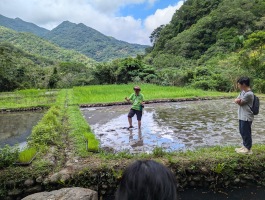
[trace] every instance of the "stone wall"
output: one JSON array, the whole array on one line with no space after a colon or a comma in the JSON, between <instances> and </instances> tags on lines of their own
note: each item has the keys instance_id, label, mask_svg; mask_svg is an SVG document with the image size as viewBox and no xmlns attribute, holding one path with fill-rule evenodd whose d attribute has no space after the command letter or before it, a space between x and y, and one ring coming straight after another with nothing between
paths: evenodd
<instances>
[{"instance_id":1,"label":"stone wall","mask_svg":"<svg viewBox=\"0 0 265 200\"><path fill-rule=\"evenodd\" d=\"M116 171L114 168L90 169L84 169L78 172L74 172L64 169L47 177L37 177L24 179L25 182L15 183L15 180L11 180L6 184L7 196L3 199L12 200L17 200L34 193L45 191L50 191L68 187L77 187L88 188L92 190L97 191L100 197L110 196L114 194L119 183L124 167L116 166ZM265 173L264 167L255 168L243 167L240 163L235 171L213 171L213 169L200 165L192 167L188 167L183 170L182 166L175 164L170 164L168 165L175 174L178 182L178 190L180 191L186 188L202 188L213 189L240 187L252 185L264 185L265 181Z\"/></svg>"}]
</instances>

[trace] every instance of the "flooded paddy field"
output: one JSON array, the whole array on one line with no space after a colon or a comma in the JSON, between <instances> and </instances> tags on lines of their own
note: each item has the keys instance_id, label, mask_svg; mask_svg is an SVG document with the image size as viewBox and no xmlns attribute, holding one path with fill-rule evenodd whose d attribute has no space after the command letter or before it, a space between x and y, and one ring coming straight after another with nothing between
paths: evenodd
<instances>
[{"instance_id":1,"label":"flooded paddy field","mask_svg":"<svg viewBox=\"0 0 265 200\"><path fill-rule=\"evenodd\" d=\"M31 134L32 129L38 122L42 117L43 116L43 112L39 111L37 112L16 112L4 113L0 113L0 148L7 144L12 146L18 143L21 147L25 146L27 137Z\"/></svg>"},{"instance_id":2,"label":"flooded paddy field","mask_svg":"<svg viewBox=\"0 0 265 200\"><path fill-rule=\"evenodd\" d=\"M172 103L146 104L142 120L142 129L138 131L136 117L133 118L133 124L135 128L131 130L127 130L128 125L127 116L130 106L118 106L90 108L81 108L84 116L90 125L93 131L101 143L101 147L110 147L117 151L122 151L127 150L132 153L145 152L150 152L156 147L161 147L169 151L182 150L219 145L223 146L228 145L241 145L241 139L238 130L237 109L237 105L233 103L233 99L224 99L220 100L200 101L195 101ZM265 116L265 108L261 106L260 114L255 119L253 126L253 143L265 143L265 128L264 124ZM261 102L262 106L265 103Z\"/></svg>"}]
</instances>

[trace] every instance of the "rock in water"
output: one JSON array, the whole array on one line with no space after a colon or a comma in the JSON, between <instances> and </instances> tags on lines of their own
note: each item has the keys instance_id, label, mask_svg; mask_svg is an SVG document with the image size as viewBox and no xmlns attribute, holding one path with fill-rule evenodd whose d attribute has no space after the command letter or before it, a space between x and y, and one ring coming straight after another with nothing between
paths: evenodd
<instances>
[{"instance_id":1,"label":"rock in water","mask_svg":"<svg viewBox=\"0 0 265 200\"><path fill-rule=\"evenodd\" d=\"M22 199L23 200L48 200L46 199L53 200L76 200L74 199L83 200L98 200L98 197L97 192L89 189L83 188L73 187L75 188L64 188L59 190L55 190L50 192L46 192L36 193L28 196Z\"/></svg>"}]
</instances>

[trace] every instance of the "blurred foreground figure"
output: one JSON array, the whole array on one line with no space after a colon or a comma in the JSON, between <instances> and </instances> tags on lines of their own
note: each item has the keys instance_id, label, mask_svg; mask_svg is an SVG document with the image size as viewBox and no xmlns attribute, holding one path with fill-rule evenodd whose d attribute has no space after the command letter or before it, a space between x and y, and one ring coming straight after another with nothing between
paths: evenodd
<instances>
[{"instance_id":1,"label":"blurred foreground figure","mask_svg":"<svg viewBox=\"0 0 265 200\"><path fill-rule=\"evenodd\" d=\"M167 168L161 164L151 160L144 160L140 161L137 161L131 165L126 169L124 173L119 187L116 194L116 200L177 200L176 180L172 172Z\"/></svg>"}]
</instances>

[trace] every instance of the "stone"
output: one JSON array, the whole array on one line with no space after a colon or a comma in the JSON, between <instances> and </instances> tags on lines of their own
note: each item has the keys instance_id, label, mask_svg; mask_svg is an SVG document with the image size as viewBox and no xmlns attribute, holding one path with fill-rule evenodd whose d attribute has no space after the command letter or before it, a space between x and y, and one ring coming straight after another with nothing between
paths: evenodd
<instances>
[{"instance_id":1,"label":"stone","mask_svg":"<svg viewBox=\"0 0 265 200\"><path fill-rule=\"evenodd\" d=\"M27 179L24 183L25 186L28 187L33 186L35 182L33 179Z\"/></svg>"},{"instance_id":2,"label":"stone","mask_svg":"<svg viewBox=\"0 0 265 200\"><path fill-rule=\"evenodd\" d=\"M8 191L8 196L17 196L21 194L22 194L23 191L19 189L14 189L10 191Z\"/></svg>"},{"instance_id":3,"label":"stone","mask_svg":"<svg viewBox=\"0 0 265 200\"><path fill-rule=\"evenodd\" d=\"M237 177L234 181L234 183L238 184L239 182L240 184L240 179L238 178Z\"/></svg>"},{"instance_id":4,"label":"stone","mask_svg":"<svg viewBox=\"0 0 265 200\"><path fill-rule=\"evenodd\" d=\"M53 174L50 178L50 182L53 183L57 183L59 180L61 176L61 174L60 173L57 173Z\"/></svg>"},{"instance_id":5,"label":"stone","mask_svg":"<svg viewBox=\"0 0 265 200\"><path fill-rule=\"evenodd\" d=\"M196 176L192 177L192 180L197 182L200 181L201 181L201 177L199 176Z\"/></svg>"},{"instance_id":6,"label":"stone","mask_svg":"<svg viewBox=\"0 0 265 200\"><path fill-rule=\"evenodd\" d=\"M42 190L42 186L40 185L39 185L29 188L26 190L25 191L26 194L31 194L39 192L43 191Z\"/></svg>"},{"instance_id":7,"label":"stone","mask_svg":"<svg viewBox=\"0 0 265 200\"><path fill-rule=\"evenodd\" d=\"M61 182L65 182L70 179L70 175L68 174L63 174L60 179Z\"/></svg>"},{"instance_id":8,"label":"stone","mask_svg":"<svg viewBox=\"0 0 265 200\"><path fill-rule=\"evenodd\" d=\"M244 179L249 180L255 180L254 176L250 174L246 174L245 176L244 174Z\"/></svg>"},{"instance_id":9,"label":"stone","mask_svg":"<svg viewBox=\"0 0 265 200\"><path fill-rule=\"evenodd\" d=\"M7 187L11 187L10 188L12 187L13 189L16 184L17 183L13 180L10 180L6 182Z\"/></svg>"},{"instance_id":10,"label":"stone","mask_svg":"<svg viewBox=\"0 0 265 200\"><path fill-rule=\"evenodd\" d=\"M64 188L59 190L55 190L50 192L46 192L36 193L28 196L22 199L23 200L48 200L46 199L53 200L68 200L72 199L85 200L98 200L98 196L97 192L89 189L83 188L73 187L75 188Z\"/></svg>"},{"instance_id":11,"label":"stone","mask_svg":"<svg viewBox=\"0 0 265 200\"><path fill-rule=\"evenodd\" d=\"M209 174L209 170L207 168L203 166L203 167L200 168L201 172L204 174Z\"/></svg>"},{"instance_id":12,"label":"stone","mask_svg":"<svg viewBox=\"0 0 265 200\"><path fill-rule=\"evenodd\" d=\"M43 182L43 177L41 176L39 176L36 180L37 183L39 183Z\"/></svg>"},{"instance_id":13,"label":"stone","mask_svg":"<svg viewBox=\"0 0 265 200\"><path fill-rule=\"evenodd\" d=\"M193 181L192 181L188 184L192 187L195 187L196 185L197 184Z\"/></svg>"},{"instance_id":14,"label":"stone","mask_svg":"<svg viewBox=\"0 0 265 200\"><path fill-rule=\"evenodd\" d=\"M48 185L49 183L49 179L47 178L45 178L42 183L45 185Z\"/></svg>"},{"instance_id":15,"label":"stone","mask_svg":"<svg viewBox=\"0 0 265 200\"><path fill-rule=\"evenodd\" d=\"M102 185L103 190L104 189L107 189L109 187L106 185Z\"/></svg>"},{"instance_id":16,"label":"stone","mask_svg":"<svg viewBox=\"0 0 265 200\"><path fill-rule=\"evenodd\" d=\"M210 176L211 177L207 177L206 180L208 182L215 182L216 180L214 177Z\"/></svg>"}]
</instances>

